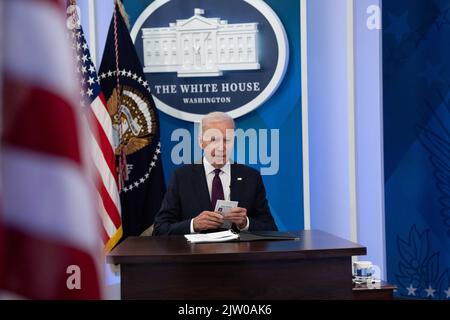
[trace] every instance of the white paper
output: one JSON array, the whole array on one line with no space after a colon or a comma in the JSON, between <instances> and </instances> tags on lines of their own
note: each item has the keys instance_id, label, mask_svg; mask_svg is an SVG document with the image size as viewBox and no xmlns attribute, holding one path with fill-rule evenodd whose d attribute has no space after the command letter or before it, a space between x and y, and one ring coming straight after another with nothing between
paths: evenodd
<instances>
[{"instance_id":1,"label":"white paper","mask_svg":"<svg viewBox=\"0 0 450 320\"><path fill-rule=\"evenodd\" d=\"M238 201L237 201L217 200L216 204L215 209L214 211L219 213L223 215L229 212L232 208L236 208L238 205ZM223 225L222 223L221 228L228 229L232 228L231 227L232 223L230 220L224 220Z\"/></svg>"},{"instance_id":2,"label":"white paper","mask_svg":"<svg viewBox=\"0 0 450 320\"><path fill-rule=\"evenodd\" d=\"M191 243L213 242L223 242L236 239L239 238L239 235L235 233L230 230L226 231L216 232L204 234L188 234L184 235L187 240Z\"/></svg>"}]
</instances>

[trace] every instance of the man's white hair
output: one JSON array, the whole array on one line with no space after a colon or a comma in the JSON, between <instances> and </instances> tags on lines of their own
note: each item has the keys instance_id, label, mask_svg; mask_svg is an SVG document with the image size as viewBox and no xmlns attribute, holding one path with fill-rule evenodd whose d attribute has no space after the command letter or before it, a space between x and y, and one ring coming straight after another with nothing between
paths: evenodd
<instances>
[{"instance_id":1,"label":"man's white hair","mask_svg":"<svg viewBox=\"0 0 450 320\"><path fill-rule=\"evenodd\" d=\"M206 125L211 122L215 122L230 121L232 124L234 129L235 127L235 123L232 117L226 113L222 112L211 112L204 116L201 121L201 132L203 132Z\"/></svg>"}]
</instances>

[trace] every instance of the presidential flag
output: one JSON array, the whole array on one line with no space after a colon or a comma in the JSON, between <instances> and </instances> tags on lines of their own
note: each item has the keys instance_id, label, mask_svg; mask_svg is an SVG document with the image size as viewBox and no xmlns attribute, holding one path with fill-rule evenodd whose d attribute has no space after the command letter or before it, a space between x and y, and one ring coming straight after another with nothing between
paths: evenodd
<instances>
[{"instance_id":1,"label":"presidential flag","mask_svg":"<svg viewBox=\"0 0 450 320\"><path fill-rule=\"evenodd\" d=\"M64 3L52 0L17 0L2 2L0 22L2 57L2 96L0 148L1 160L0 168L1 202L0 214L4 227L0 245L4 254L0 261L0 291L13 293L21 297L40 299L99 299L101 295L99 259L101 255L98 226L97 201L92 195L93 187L87 152L84 147L87 143L79 106L79 87L75 79L74 65L67 33Z\"/></svg>"},{"instance_id":2,"label":"presidential flag","mask_svg":"<svg viewBox=\"0 0 450 320\"><path fill-rule=\"evenodd\" d=\"M90 130L91 158L95 166L97 181L97 196L99 204L99 213L102 221L101 234L105 252L110 251L118 242L122 236L121 210L117 179L116 161L114 154L113 128L104 97L100 86L95 67L92 61L90 53L81 25L78 23L77 27L72 29L70 33L70 37L73 43L72 47L77 66L77 76L80 83L80 105L88 123ZM68 8L69 15L75 15L78 11ZM80 19L75 18L74 20L75 24Z\"/></svg>"},{"instance_id":3,"label":"presidential flag","mask_svg":"<svg viewBox=\"0 0 450 320\"><path fill-rule=\"evenodd\" d=\"M106 98L109 112L112 120L115 151L118 160L119 170L120 196L124 237L140 235L152 226L155 214L159 210L165 189L161 159L161 149L158 116L148 83L145 77L128 30L123 18L116 7L110 26L99 73L100 83Z\"/></svg>"}]
</instances>

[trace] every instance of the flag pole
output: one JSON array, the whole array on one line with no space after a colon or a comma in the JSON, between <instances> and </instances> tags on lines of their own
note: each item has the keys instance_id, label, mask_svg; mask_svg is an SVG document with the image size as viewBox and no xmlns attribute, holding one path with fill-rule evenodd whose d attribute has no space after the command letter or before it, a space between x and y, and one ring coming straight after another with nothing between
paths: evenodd
<instances>
[{"instance_id":1,"label":"flag pole","mask_svg":"<svg viewBox=\"0 0 450 320\"><path fill-rule=\"evenodd\" d=\"M125 10L124 6L121 0L115 0L115 3L128 29L130 28L129 17Z\"/></svg>"},{"instance_id":2,"label":"flag pole","mask_svg":"<svg viewBox=\"0 0 450 320\"><path fill-rule=\"evenodd\" d=\"M114 10L113 14L114 24L114 50L115 54L116 76L116 91L117 97L116 101L117 105L116 108L117 112L115 116L119 118L119 147L118 176L118 181L119 185L118 187L120 192L124 186L124 182L128 179L126 157L123 144L122 143L122 128L120 118L120 110L122 95L120 88L120 66L119 61L118 38L117 15L118 4L118 0L114 0Z\"/></svg>"},{"instance_id":3,"label":"flag pole","mask_svg":"<svg viewBox=\"0 0 450 320\"><path fill-rule=\"evenodd\" d=\"M3 106L4 96L3 98L4 90L3 83L4 79L3 66L4 60L3 54L3 50L4 46L3 45L5 32L7 32L5 29L3 6L3 1L0 1L0 26L1 24L0 33L0 196L2 193L2 183L3 183L1 175L1 156L2 152L1 151L2 143L1 138L2 140L3 117L4 119L3 110ZM4 243L0 240L0 245ZM1 219L0 221L0 229L1 227ZM0 252L2 250L0 247ZM1 209L1 202L0 207ZM1 229L0 232L1 234ZM1 265L0 268L1 270Z\"/></svg>"}]
</instances>

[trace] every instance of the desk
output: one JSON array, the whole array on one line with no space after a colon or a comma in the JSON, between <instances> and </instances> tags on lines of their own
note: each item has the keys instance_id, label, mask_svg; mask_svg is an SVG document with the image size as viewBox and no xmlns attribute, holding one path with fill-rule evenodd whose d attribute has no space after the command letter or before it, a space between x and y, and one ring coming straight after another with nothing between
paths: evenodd
<instances>
[{"instance_id":1,"label":"desk","mask_svg":"<svg viewBox=\"0 0 450 320\"><path fill-rule=\"evenodd\" d=\"M150 299L154 300L211 299L353 299L351 257L355 255L366 255L366 248L360 245L318 230L293 231L301 240L189 244L183 236L139 237L129 237L106 256L108 263L121 264L121 299Z\"/></svg>"},{"instance_id":2,"label":"desk","mask_svg":"<svg viewBox=\"0 0 450 320\"><path fill-rule=\"evenodd\" d=\"M396 286L383 281L377 283L366 285L368 284L363 284L353 285L353 299L358 300L392 300L394 291L398 288Z\"/></svg>"}]
</instances>

